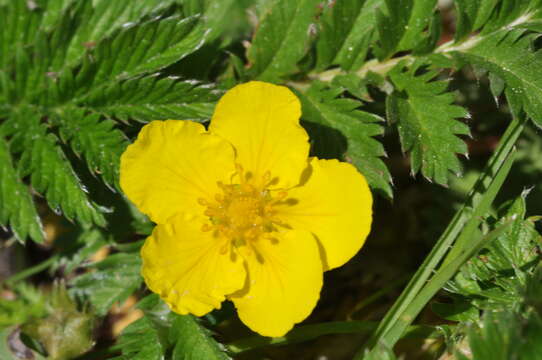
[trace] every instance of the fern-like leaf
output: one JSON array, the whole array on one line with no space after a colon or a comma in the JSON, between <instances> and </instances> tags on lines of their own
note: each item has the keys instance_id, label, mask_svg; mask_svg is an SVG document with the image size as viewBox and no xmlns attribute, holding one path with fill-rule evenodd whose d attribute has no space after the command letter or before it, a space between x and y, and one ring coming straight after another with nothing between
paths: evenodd
<instances>
[{"instance_id":1,"label":"fern-like leaf","mask_svg":"<svg viewBox=\"0 0 542 360\"><path fill-rule=\"evenodd\" d=\"M490 71L503 80L511 96L515 97L521 106L537 126L542 127L542 77L539 70L542 66L542 60L540 51L535 51L532 46L532 41L540 34L526 34L524 29L497 31L489 35L483 36L471 47L463 51L458 51L454 54L468 63L477 65Z\"/></svg>"},{"instance_id":2,"label":"fern-like leaf","mask_svg":"<svg viewBox=\"0 0 542 360\"><path fill-rule=\"evenodd\" d=\"M5 175L8 189L24 187L22 180L28 179L33 188L44 196L52 209L81 224L105 225L103 210L89 200L85 188L73 170L70 161L83 160L92 173L97 174L111 188L118 188L119 157L126 145L126 139L115 119L126 122L133 119L145 122L155 119L173 118L203 120L210 117L219 92L203 84L163 76L156 73L197 50L206 40L206 30L199 15L184 16L179 5L174 1L149 0L144 2L95 0L90 1L54 0L29 1L23 0L0 1L0 101L1 132L9 144L8 148L18 160ZM30 214L32 208L25 206L17 213L8 202L0 210L0 223L10 224L17 236L23 237L28 234L34 239L39 240L35 219L25 231L20 224L22 213ZM9 152L5 157L11 159Z\"/></svg>"},{"instance_id":3,"label":"fern-like leaf","mask_svg":"<svg viewBox=\"0 0 542 360\"><path fill-rule=\"evenodd\" d=\"M420 76L415 76L416 66L406 71L401 63L389 73L396 89L387 99L386 104L388 120L397 124L403 152L410 152L411 164L411 170L414 175L419 171L428 179L444 185L448 183L448 171L460 173L461 168L456 154L467 154L467 145L456 135L470 135L468 125L454 119L467 117L468 114L464 108L452 104L454 100L454 94L446 91L448 85L447 81L430 81L438 75L433 70Z\"/></svg>"},{"instance_id":4,"label":"fern-like leaf","mask_svg":"<svg viewBox=\"0 0 542 360\"><path fill-rule=\"evenodd\" d=\"M176 344L173 351L172 359L177 360L232 360L225 352L226 348L212 337L211 333L202 323L202 321L191 315L179 316L181 315L173 315L172 328L170 334L170 340Z\"/></svg>"},{"instance_id":5,"label":"fern-like leaf","mask_svg":"<svg viewBox=\"0 0 542 360\"><path fill-rule=\"evenodd\" d=\"M83 107L92 109L107 116L114 117L123 121L132 119L144 122L163 119L204 120L210 118L216 102L220 93L210 86L193 81L186 81L173 77L161 78L156 74L113 83L101 91L91 92L78 103Z\"/></svg>"},{"instance_id":6,"label":"fern-like leaf","mask_svg":"<svg viewBox=\"0 0 542 360\"><path fill-rule=\"evenodd\" d=\"M391 177L386 166L380 158L386 154L381 143L372 137L383 134L383 127L378 123L383 120L376 115L359 110L361 103L351 99L337 97L342 93L342 88L327 88L321 83L315 83L307 92L299 94L302 103L303 119L307 121L305 125L308 129L314 142L313 147L313 153L320 157L340 157L352 162L366 177L371 187L380 191L388 198L392 198Z\"/></svg>"},{"instance_id":7,"label":"fern-like leaf","mask_svg":"<svg viewBox=\"0 0 542 360\"><path fill-rule=\"evenodd\" d=\"M331 65L339 65L345 70L349 70L359 68L364 61L374 34L376 23L376 12L381 4L381 0L369 0L365 1L355 0L345 0L327 4L322 15L321 26L322 28L317 43L317 62L316 66L317 70L322 70Z\"/></svg>"},{"instance_id":8,"label":"fern-like leaf","mask_svg":"<svg viewBox=\"0 0 542 360\"><path fill-rule=\"evenodd\" d=\"M18 166L21 177L30 176L30 181L34 189L45 196L50 207L57 212L61 212L69 219L74 219L83 224L88 225L92 224L105 225L105 219L97 207L89 199L85 189L78 178L61 148L55 135L43 125L41 116L30 108L23 108L14 113L7 123L12 130L16 130L12 140L15 152L21 152L21 157Z\"/></svg>"},{"instance_id":9,"label":"fern-like leaf","mask_svg":"<svg viewBox=\"0 0 542 360\"><path fill-rule=\"evenodd\" d=\"M427 52L433 49L439 39L440 29L440 17L433 13L436 5L436 0L422 0L418 1L408 0L385 0L376 15L376 19L379 38L379 46L375 48L375 52L380 59L388 58L396 52L404 50L415 50L415 52Z\"/></svg>"},{"instance_id":10,"label":"fern-like leaf","mask_svg":"<svg viewBox=\"0 0 542 360\"><path fill-rule=\"evenodd\" d=\"M58 123L61 137L65 142L69 142L75 154L84 157L89 168L92 173L100 174L105 183L112 188L118 188L119 168L120 156L128 144L125 136L122 132L115 128L115 122L106 118L102 118L98 113L86 113L84 109L72 107L74 108L63 108L55 118Z\"/></svg>"},{"instance_id":11,"label":"fern-like leaf","mask_svg":"<svg viewBox=\"0 0 542 360\"><path fill-rule=\"evenodd\" d=\"M19 241L24 241L27 236L37 242L43 242L44 238L44 234L41 226L41 222L38 215L28 188L20 180L17 172L13 165L8 145L4 138L0 136L0 162L1 166L0 177L0 224L9 224L14 234Z\"/></svg>"},{"instance_id":12,"label":"fern-like leaf","mask_svg":"<svg viewBox=\"0 0 542 360\"><path fill-rule=\"evenodd\" d=\"M251 72L259 79L266 81L273 81L296 70L295 66L305 53L310 33L309 28L315 17L319 0L301 0L297 1L283 0L274 0L262 19L247 55L252 64Z\"/></svg>"},{"instance_id":13,"label":"fern-like leaf","mask_svg":"<svg viewBox=\"0 0 542 360\"><path fill-rule=\"evenodd\" d=\"M126 253L120 253L108 256L104 261L89 265L90 268L96 270L74 278L71 284L74 286L69 290L78 296L86 296L89 300L98 315L104 316L112 305L117 302L122 303L141 285L142 279L139 273L141 266L141 260L138 254Z\"/></svg>"}]
</instances>

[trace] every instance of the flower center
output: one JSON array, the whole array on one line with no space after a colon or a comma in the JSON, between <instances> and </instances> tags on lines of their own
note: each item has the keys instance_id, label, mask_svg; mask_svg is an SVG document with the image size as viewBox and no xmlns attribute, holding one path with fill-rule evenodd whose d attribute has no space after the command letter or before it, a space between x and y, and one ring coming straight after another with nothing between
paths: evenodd
<instances>
[{"instance_id":1,"label":"flower center","mask_svg":"<svg viewBox=\"0 0 542 360\"><path fill-rule=\"evenodd\" d=\"M247 245L251 242L275 230L277 225L281 224L276 217L276 212L273 208L276 203L283 200L288 194L284 191L271 191L266 188L270 185L271 175L267 174L259 181L245 174L240 166L237 166L237 173L240 183L227 185L220 182L217 184L223 192L215 195L215 202L209 202L203 199L199 199L199 203L207 208L204 213L210 218L211 223L203 226L202 231L214 231L215 235L222 235L236 246Z\"/></svg>"}]
</instances>

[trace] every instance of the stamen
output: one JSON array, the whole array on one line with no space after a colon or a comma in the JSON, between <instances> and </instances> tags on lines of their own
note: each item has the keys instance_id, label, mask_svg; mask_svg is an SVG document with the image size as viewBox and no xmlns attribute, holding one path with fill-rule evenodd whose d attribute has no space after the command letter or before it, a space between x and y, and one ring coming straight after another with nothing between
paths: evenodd
<instances>
[{"instance_id":1,"label":"stamen","mask_svg":"<svg viewBox=\"0 0 542 360\"><path fill-rule=\"evenodd\" d=\"M220 249L219 252L222 256L223 255L227 253L228 253L229 248L231 244L228 240Z\"/></svg>"},{"instance_id":2,"label":"stamen","mask_svg":"<svg viewBox=\"0 0 542 360\"><path fill-rule=\"evenodd\" d=\"M283 226L282 222L276 217L277 210L275 205L285 199L288 195L286 191L270 191L267 187L271 182L272 177L270 172L266 172L263 176L256 178L246 173L240 164L235 164L239 183L231 184L225 184L219 181L217 185L222 192L214 195L214 202L202 198L198 199L198 204L206 206L204 214L209 217L210 223L203 225L201 230L205 232L214 231L213 235L217 237L217 241L225 241L220 250L221 254L227 253L231 247L245 247L248 253L253 253L257 250L252 248L257 240L263 237L268 237L276 231L276 226Z\"/></svg>"}]
</instances>

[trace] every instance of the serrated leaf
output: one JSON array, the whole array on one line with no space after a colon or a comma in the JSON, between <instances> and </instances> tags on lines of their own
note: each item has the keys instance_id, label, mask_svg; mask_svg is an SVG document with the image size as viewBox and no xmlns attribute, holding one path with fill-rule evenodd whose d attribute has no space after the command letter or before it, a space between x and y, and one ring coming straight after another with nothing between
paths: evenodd
<instances>
[{"instance_id":1,"label":"serrated leaf","mask_svg":"<svg viewBox=\"0 0 542 360\"><path fill-rule=\"evenodd\" d=\"M171 345L169 341L168 336L171 326L170 310L164 302L162 302L157 294L151 294L142 299L136 307L144 312L144 316L131 324L124 329L120 336L117 344L122 351L122 355L113 360L162 360Z\"/></svg>"},{"instance_id":2,"label":"serrated leaf","mask_svg":"<svg viewBox=\"0 0 542 360\"><path fill-rule=\"evenodd\" d=\"M315 17L319 0L301 0L297 1L283 0L275 0L261 20L247 55L252 67L252 73L255 78L266 81L276 81L281 77L295 71L297 62L303 57L307 48L307 44L310 34L309 28Z\"/></svg>"},{"instance_id":3,"label":"serrated leaf","mask_svg":"<svg viewBox=\"0 0 542 360\"><path fill-rule=\"evenodd\" d=\"M398 50L404 50L413 49L417 47L420 41L420 38L425 28L428 27L432 20L434 11L437 4L437 0L419 0L413 2L412 9L408 22L404 30L404 33L398 46Z\"/></svg>"},{"instance_id":4,"label":"serrated leaf","mask_svg":"<svg viewBox=\"0 0 542 360\"><path fill-rule=\"evenodd\" d=\"M306 93L298 93L302 104L303 119L308 122L304 124L308 129L314 142L313 151L318 157L341 157L352 162L366 177L371 187L382 192L388 199L393 197L390 185L391 177L387 168L379 157L386 155L383 146L373 137L383 134L383 128L379 123L382 119L375 115L359 110L361 103L351 99L338 97L343 90L339 88L326 89L322 83L315 83Z\"/></svg>"},{"instance_id":5,"label":"serrated leaf","mask_svg":"<svg viewBox=\"0 0 542 360\"><path fill-rule=\"evenodd\" d=\"M436 40L428 42L427 38L433 38L435 29L427 34L424 33L425 28L435 21L433 13L436 5L437 0L422 0L418 1L410 0L385 0L384 5L380 7L376 14L377 27L379 36L379 46L375 50L379 59L384 59L388 58L398 51L416 49L423 43L428 43L423 46L427 52L431 49L431 45L436 45Z\"/></svg>"},{"instance_id":6,"label":"serrated leaf","mask_svg":"<svg viewBox=\"0 0 542 360\"><path fill-rule=\"evenodd\" d=\"M360 67L365 59L371 41L373 37L375 25L375 13L381 4L380 0L346 0L342 1L337 1L327 4L321 17L321 31L316 45L317 51L317 59L316 70L322 70L331 65L340 65L343 70L350 70Z\"/></svg>"},{"instance_id":7,"label":"serrated leaf","mask_svg":"<svg viewBox=\"0 0 542 360\"><path fill-rule=\"evenodd\" d=\"M84 296L89 300L97 314L101 316L105 315L112 305L117 302L121 303L137 289L141 286L142 280L140 273L141 260L138 254L124 253L120 253L108 256L105 260L88 266L91 271L73 279L71 283L72 287L70 291L79 296Z\"/></svg>"},{"instance_id":8,"label":"serrated leaf","mask_svg":"<svg viewBox=\"0 0 542 360\"><path fill-rule=\"evenodd\" d=\"M171 314L174 316L172 324L172 328L170 334L170 341L176 343L172 355L172 360L228 360L232 359L225 353L225 347L214 340L209 330L202 325L200 320L190 315L181 315Z\"/></svg>"},{"instance_id":9,"label":"serrated leaf","mask_svg":"<svg viewBox=\"0 0 542 360\"><path fill-rule=\"evenodd\" d=\"M159 13L175 2L174 0L147 0L143 1L121 0L110 1L108 0L94 0L92 8L86 15L84 21L79 28L71 41L67 50L66 61L68 65L74 65L78 63L87 49L113 33L119 28L139 21L143 17Z\"/></svg>"},{"instance_id":10,"label":"serrated leaf","mask_svg":"<svg viewBox=\"0 0 542 360\"><path fill-rule=\"evenodd\" d=\"M231 359L224 353L225 348L214 340L209 330L203 326L202 321L190 315L180 315L173 313L157 294L151 294L140 301L136 306L144 312L144 317L129 325L121 334L118 344L123 354L114 360L163 360L165 353L170 354L171 360L227 360Z\"/></svg>"},{"instance_id":11,"label":"serrated leaf","mask_svg":"<svg viewBox=\"0 0 542 360\"><path fill-rule=\"evenodd\" d=\"M85 159L90 171L95 174L100 174L105 183L111 188L115 188L119 189L118 182L119 176L120 156L128 144L126 137L121 131L115 128L115 122L106 118L102 118L98 113L86 113L84 109L72 107L68 107L60 110L55 115L55 120L59 125L60 131L60 135L64 142L68 142L75 154Z\"/></svg>"},{"instance_id":12,"label":"serrated leaf","mask_svg":"<svg viewBox=\"0 0 542 360\"><path fill-rule=\"evenodd\" d=\"M523 315L508 310L500 312L487 312L484 316L483 321L479 324L470 327L467 333L467 338L470 348L471 360L506 360L510 359L535 360L539 358L542 350L542 343L541 339L542 331L542 320L537 312L529 312Z\"/></svg>"},{"instance_id":13,"label":"serrated leaf","mask_svg":"<svg viewBox=\"0 0 542 360\"><path fill-rule=\"evenodd\" d=\"M55 245L60 251L60 258L52 267L53 272L60 267L65 274L71 274L76 268L80 266L99 250L108 244L109 240L101 230L94 228L80 232L59 235L55 240Z\"/></svg>"},{"instance_id":14,"label":"serrated leaf","mask_svg":"<svg viewBox=\"0 0 542 360\"><path fill-rule=\"evenodd\" d=\"M44 241L44 234L40 220L27 186L22 183L16 170L13 165L8 145L4 138L0 136L0 162L1 166L0 177L0 224L9 225L15 236L19 241L24 242L28 236L33 240L40 243Z\"/></svg>"},{"instance_id":15,"label":"serrated leaf","mask_svg":"<svg viewBox=\"0 0 542 360\"><path fill-rule=\"evenodd\" d=\"M486 34L497 30L501 30L506 27L521 25L520 24L528 21L529 19L540 18L542 7L541 9L542 2L539 0L520 0L518 1L502 0L497 3L495 8L486 24L484 24L480 34Z\"/></svg>"},{"instance_id":16,"label":"serrated leaf","mask_svg":"<svg viewBox=\"0 0 542 360\"><path fill-rule=\"evenodd\" d=\"M164 359L164 355L166 350L160 339L156 325L151 319L146 316L144 316L131 324L125 329L120 337L118 344L121 347L123 355L115 359L138 360L159 360Z\"/></svg>"},{"instance_id":17,"label":"serrated leaf","mask_svg":"<svg viewBox=\"0 0 542 360\"><path fill-rule=\"evenodd\" d=\"M42 12L40 8L29 8L27 1L23 0L11 0L3 4L0 3L0 27L3 31L0 31L0 69L3 69L17 49L29 44L34 40L33 38L39 27L42 16Z\"/></svg>"},{"instance_id":18,"label":"serrated leaf","mask_svg":"<svg viewBox=\"0 0 542 360\"><path fill-rule=\"evenodd\" d=\"M163 119L206 120L210 118L216 102L220 93L210 85L188 80L183 80L173 77L161 78L155 75L151 75L114 83L107 87L98 91L91 92L78 103L83 107L92 109L109 117L113 117L125 121L132 119L144 122Z\"/></svg>"},{"instance_id":19,"label":"serrated leaf","mask_svg":"<svg viewBox=\"0 0 542 360\"><path fill-rule=\"evenodd\" d=\"M18 168L22 177L30 176L30 182L36 191L45 195L46 200L53 211L62 213L69 219L73 219L85 225L95 224L103 226L106 221L95 205L89 199L84 188L58 143L56 136L48 131L46 127L41 123L41 116L30 109L25 108L17 112L8 120L16 131L12 140L14 146L13 151L22 153L18 164Z\"/></svg>"},{"instance_id":20,"label":"serrated leaf","mask_svg":"<svg viewBox=\"0 0 542 360\"><path fill-rule=\"evenodd\" d=\"M173 16L165 19L156 19L141 23L128 26L99 43L91 53L99 66L94 79L94 84L98 84L106 80L110 80L120 75L124 78L128 78L151 71L156 71L183 58L197 49L203 44L205 37L205 31L199 22L199 18L195 16L184 18L180 16Z\"/></svg>"},{"instance_id":21,"label":"serrated leaf","mask_svg":"<svg viewBox=\"0 0 542 360\"><path fill-rule=\"evenodd\" d=\"M467 154L467 145L456 135L470 135L469 127L456 119L467 117L468 113L461 107L452 104L454 100L454 94L445 91L448 85L447 81L430 81L438 75L434 72L428 72L420 76L415 76L415 67L405 71L400 63L390 72L390 76L397 89L387 98L386 104L388 120L397 124L403 152L410 152L411 164L411 170L414 175L421 170L422 174L428 179L444 185L448 183L448 171L459 173L461 169L459 161L456 154Z\"/></svg>"},{"instance_id":22,"label":"serrated leaf","mask_svg":"<svg viewBox=\"0 0 542 360\"><path fill-rule=\"evenodd\" d=\"M219 1L211 0L188 0L183 3L184 7L189 15L201 14L206 27L210 31L207 36L207 42L211 42L221 35L224 29L231 20L231 11L236 5L237 0L223 0Z\"/></svg>"},{"instance_id":23,"label":"serrated leaf","mask_svg":"<svg viewBox=\"0 0 542 360\"><path fill-rule=\"evenodd\" d=\"M440 317L447 320L452 321L465 322L470 321L474 321L478 320L479 316L479 310L467 301L461 298L454 298L454 303L441 303L435 302L431 303L431 310L435 313Z\"/></svg>"},{"instance_id":24,"label":"serrated leaf","mask_svg":"<svg viewBox=\"0 0 542 360\"><path fill-rule=\"evenodd\" d=\"M462 39L471 32L480 29L489 19L497 4L501 0L456 0L455 4L457 11L457 28L455 34L455 40L458 41Z\"/></svg>"},{"instance_id":25,"label":"serrated leaf","mask_svg":"<svg viewBox=\"0 0 542 360\"><path fill-rule=\"evenodd\" d=\"M522 289L528 282L540 260L538 253L537 239L541 236L536 230L532 221L524 219L525 213L525 193L520 197L505 205L501 211L502 215L493 227L511 220L511 226L476 257L462 267L461 272L451 281L447 285L447 290L466 296L477 296L474 304L478 307L485 308L489 307L497 309L514 305L522 301L523 294Z\"/></svg>"},{"instance_id":26,"label":"serrated leaf","mask_svg":"<svg viewBox=\"0 0 542 360\"><path fill-rule=\"evenodd\" d=\"M542 59L539 51L534 51L531 44L535 35L524 35L524 29L498 31L486 36L482 36L473 46L463 51L454 53L459 57L468 62L482 67L498 75L505 83L510 92L515 94L525 111L537 126L542 127L542 77L539 70L542 65Z\"/></svg>"}]
</instances>

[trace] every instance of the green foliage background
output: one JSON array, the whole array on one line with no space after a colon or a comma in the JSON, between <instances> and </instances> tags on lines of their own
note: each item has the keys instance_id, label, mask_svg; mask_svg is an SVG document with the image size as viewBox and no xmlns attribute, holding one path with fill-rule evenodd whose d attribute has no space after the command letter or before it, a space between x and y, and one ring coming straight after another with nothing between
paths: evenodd
<instances>
[{"instance_id":1,"label":"green foliage background","mask_svg":"<svg viewBox=\"0 0 542 360\"><path fill-rule=\"evenodd\" d=\"M542 310L539 221L542 171L542 75L539 37L542 33L542 1L536 0L343 0L0 0L0 224L6 228L1 234L0 358L8 360L25 358L78 359L311 359L321 355L333 359L455 358L460 359L536 359L541 350ZM174 314L142 285L138 249L154 225L123 197L118 184L119 156L145 123L159 119L208 121L221 94L236 84L255 79L288 85L302 101L302 124L310 134L312 155L352 162L365 176L377 198L373 232L364 250L345 267L327 274L321 300L313 316L283 338L269 339L255 336L240 324L230 305L201 319ZM136 298L139 317L119 334L111 334L117 305Z\"/></svg>"}]
</instances>

